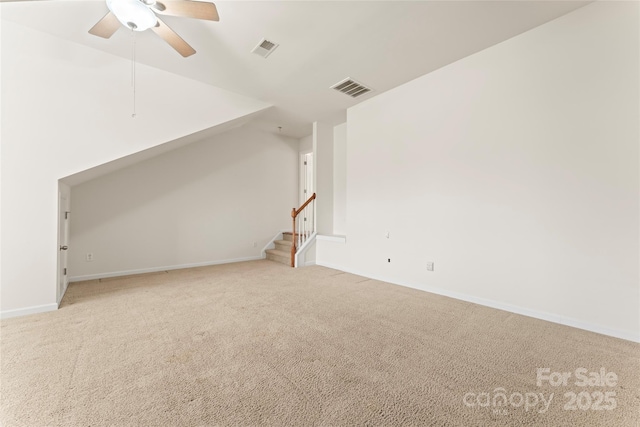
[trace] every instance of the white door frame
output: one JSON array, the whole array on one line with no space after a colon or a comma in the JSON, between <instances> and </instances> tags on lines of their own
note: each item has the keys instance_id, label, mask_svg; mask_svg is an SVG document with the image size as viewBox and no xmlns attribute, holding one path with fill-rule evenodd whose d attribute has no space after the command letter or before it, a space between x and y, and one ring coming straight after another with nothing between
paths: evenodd
<instances>
[{"instance_id":1,"label":"white door frame","mask_svg":"<svg viewBox=\"0 0 640 427\"><path fill-rule=\"evenodd\" d=\"M313 182L313 174L314 160L313 151L301 152L299 159L299 206L303 204L315 191L315 186ZM305 161L310 160L310 164L305 165ZM306 186L308 186L306 194L304 191Z\"/></svg>"},{"instance_id":2,"label":"white door frame","mask_svg":"<svg viewBox=\"0 0 640 427\"><path fill-rule=\"evenodd\" d=\"M59 306L68 286L68 250L62 248L64 247L68 248L69 238L70 206L70 194L65 191L59 190L59 196L58 231L58 267L56 295L58 304Z\"/></svg>"}]
</instances>

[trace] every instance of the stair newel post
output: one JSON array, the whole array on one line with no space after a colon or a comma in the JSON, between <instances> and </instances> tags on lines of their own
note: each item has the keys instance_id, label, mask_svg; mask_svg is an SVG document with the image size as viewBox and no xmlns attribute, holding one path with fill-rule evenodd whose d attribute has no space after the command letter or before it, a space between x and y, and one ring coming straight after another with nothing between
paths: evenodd
<instances>
[{"instance_id":1,"label":"stair newel post","mask_svg":"<svg viewBox=\"0 0 640 427\"><path fill-rule=\"evenodd\" d=\"M291 214L292 218L292 228L293 232L292 236L291 255L291 267L295 267L295 254L297 250L296 245L296 210L294 207Z\"/></svg>"}]
</instances>

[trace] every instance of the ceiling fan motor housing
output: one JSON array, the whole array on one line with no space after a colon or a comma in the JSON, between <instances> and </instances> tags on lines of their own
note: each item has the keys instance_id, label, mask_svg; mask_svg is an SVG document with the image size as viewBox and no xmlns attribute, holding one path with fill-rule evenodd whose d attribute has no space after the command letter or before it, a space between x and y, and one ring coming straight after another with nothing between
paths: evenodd
<instances>
[{"instance_id":1,"label":"ceiling fan motor housing","mask_svg":"<svg viewBox=\"0 0 640 427\"><path fill-rule=\"evenodd\" d=\"M106 0L107 6L109 9L123 25L130 29L137 31L144 31L156 25L157 19L154 13L146 4L139 0Z\"/></svg>"},{"instance_id":2,"label":"ceiling fan motor housing","mask_svg":"<svg viewBox=\"0 0 640 427\"><path fill-rule=\"evenodd\" d=\"M192 47L155 14L183 17L213 21L219 21L219 16L215 4L207 1L197 1L183 0L179 1L139 0L106 0L109 12L89 30L90 34L107 39L111 37L122 25L130 30L143 31L150 29L165 41L183 57L187 57L197 53Z\"/></svg>"}]
</instances>

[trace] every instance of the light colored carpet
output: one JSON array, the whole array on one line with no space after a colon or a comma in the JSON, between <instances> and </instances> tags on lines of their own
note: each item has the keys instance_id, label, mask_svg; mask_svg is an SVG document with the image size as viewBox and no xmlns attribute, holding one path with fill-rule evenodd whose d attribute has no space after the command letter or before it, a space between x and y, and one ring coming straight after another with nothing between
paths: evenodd
<instances>
[{"instance_id":1,"label":"light colored carpet","mask_svg":"<svg viewBox=\"0 0 640 427\"><path fill-rule=\"evenodd\" d=\"M71 284L60 311L1 321L1 425L10 426L400 426L638 426L640 422L640 345L633 343L421 292L321 267L294 269L267 260ZM618 376L615 386L576 387L575 370L582 367L595 372L602 367ZM572 372L566 386L536 385L536 368L549 368L551 372ZM512 401L504 406L493 405L493 396L503 390ZM546 412L542 402L533 407L535 395L548 399L554 394ZM575 410L565 409L572 392L577 396ZM593 409L599 399L602 406L616 409ZM520 406L520 396L530 401Z\"/></svg>"}]
</instances>

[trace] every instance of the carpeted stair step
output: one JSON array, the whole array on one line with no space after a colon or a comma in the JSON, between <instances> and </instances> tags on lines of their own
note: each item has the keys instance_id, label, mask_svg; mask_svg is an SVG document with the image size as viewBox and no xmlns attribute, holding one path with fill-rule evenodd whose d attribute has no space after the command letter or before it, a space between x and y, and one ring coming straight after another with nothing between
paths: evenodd
<instances>
[{"instance_id":1,"label":"carpeted stair step","mask_svg":"<svg viewBox=\"0 0 640 427\"><path fill-rule=\"evenodd\" d=\"M273 261L279 262L286 265L290 265L291 261L291 250L293 243L294 235L297 239L298 233L295 234L291 232L283 232L283 236L282 240L278 240L274 241L275 245L275 249L270 249L266 250L266 258Z\"/></svg>"},{"instance_id":2,"label":"carpeted stair step","mask_svg":"<svg viewBox=\"0 0 640 427\"><path fill-rule=\"evenodd\" d=\"M290 265L291 259L290 249L288 252L286 251L275 249L269 249L265 251L266 253L266 258L273 261L281 263L286 265Z\"/></svg>"},{"instance_id":3,"label":"carpeted stair step","mask_svg":"<svg viewBox=\"0 0 640 427\"><path fill-rule=\"evenodd\" d=\"M285 240L276 240L277 241L274 241L276 250L283 251L289 253L291 252L292 242L293 241Z\"/></svg>"},{"instance_id":4,"label":"carpeted stair step","mask_svg":"<svg viewBox=\"0 0 640 427\"><path fill-rule=\"evenodd\" d=\"M283 232L283 240L292 242L294 234L291 232ZM312 233L307 232L306 234L307 236L311 234ZM296 233L295 236L298 237L299 233ZM304 232L303 235L305 234Z\"/></svg>"}]
</instances>

